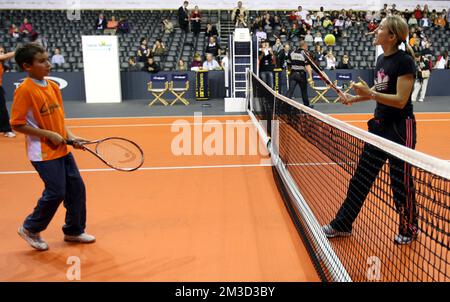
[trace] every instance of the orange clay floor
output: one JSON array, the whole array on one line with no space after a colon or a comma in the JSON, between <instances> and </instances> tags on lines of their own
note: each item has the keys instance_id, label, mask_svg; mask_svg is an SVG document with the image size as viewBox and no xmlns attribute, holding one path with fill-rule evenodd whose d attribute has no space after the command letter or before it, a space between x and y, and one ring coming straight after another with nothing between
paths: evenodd
<instances>
[{"instance_id":1,"label":"orange clay floor","mask_svg":"<svg viewBox=\"0 0 450 302\"><path fill-rule=\"evenodd\" d=\"M146 158L143 169L131 173L117 172L107 168L89 153L77 150L73 151L87 187L88 207L87 231L97 236L97 242L89 245L68 244L63 241L62 227L65 211L62 205L48 228L42 234L51 247L45 252L34 251L15 233L25 217L31 212L43 188L41 181L26 158L24 148L24 138L21 134L16 139L0 138L0 234L0 281L67 281L66 273L71 266L69 257L74 256L80 260L81 281L320 281L305 248L286 210L273 179L270 162L262 147L259 152L255 140L245 139L244 152L238 150L242 139L238 134L243 128L251 138L252 127L247 116L223 116L219 117L203 117L202 121L190 117L87 119L70 119L66 122L75 134L90 139L112 136L124 136L142 145ZM418 150L446 160L450 160L450 114L422 114L417 115L418 127ZM369 115L334 115L363 129ZM191 146L185 144L184 155L176 148L182 132L186 142L191 141ZM211 144L211 132L216 134L216 142L222 141L222 145ZM236 128L227 128L231 124Z\"/></svg>"}]
</instances>

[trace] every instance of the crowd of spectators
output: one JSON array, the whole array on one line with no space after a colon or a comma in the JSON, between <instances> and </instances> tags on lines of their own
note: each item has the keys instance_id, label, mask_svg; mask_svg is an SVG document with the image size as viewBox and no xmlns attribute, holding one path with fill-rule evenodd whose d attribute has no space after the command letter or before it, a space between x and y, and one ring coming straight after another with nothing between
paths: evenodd
<instances>
[{"instance_id":1,"label":"crowd of spectators","mask_svg":"<svg viewBox=\"0 0 450 302\"><path fill-rule=\"evenodd\" d=\"M289 53L298 46L292 41L305 40L308 44L318 64L327 69L349 69L353 67L351 54L347 52L337 56L332 46L325 45L323 33L328 34L333 34L337 41L347 35L348 29L354 26L364 26L369 34L374 31L385 16L392 14L399 14L405 18L410 27L410 34L408 43L419 56L417 62L426 62L433 69L449 68L448 52L439 50L439 46L426 35L426 29L431 28L438 30L450 29L450 9L438 11L429 9L428 5L421 6L417 5L414 10L398 10L395 4L389 5L385 4L382 9L376 11L330 10L320 7L318 11L309 11L300 6L287 14L262 11L252 18L247 8L243 5L242 1L238 1L236 6L231 12L231 22L237 28L248 28L261 44L267 45L271 55L273 67L286 68L286 63ZM186 32L192 32L197 38L204 27L206 46L202 53L196 54L192 62L185 62L179 58L175 68L179 70L200 69L221 69L225 51L220 47L220 37L217 25L212 23L202 24L202 13L199 7L195 5L191 10L188 1L184 1L177 13L178 24L174 24L168 17L161 21L162 33L166 35L172 35L176 26ZM153 72L161 69L158 62L167 55L167 49L161 39L157 39L153 45L148 45L148 39L141 37L135 55L128 58L128 70L142 70ZM99 34L124 35L130 32L131 27L127 19L121 15L119 21L113 13L107 16L101 12L93 23L93 27ZM17 42L35 41L41 43L47 48L45 37L39 34L29 19L24 17L21 24L11 24L8 32L12 40ZM66 63L67 53L49 44L52 63L57 66L61 66ZM437 46L438 51L432 50L433 46ZM434 62L430 57L435 57Z\"/></svg>"}]
</instances>

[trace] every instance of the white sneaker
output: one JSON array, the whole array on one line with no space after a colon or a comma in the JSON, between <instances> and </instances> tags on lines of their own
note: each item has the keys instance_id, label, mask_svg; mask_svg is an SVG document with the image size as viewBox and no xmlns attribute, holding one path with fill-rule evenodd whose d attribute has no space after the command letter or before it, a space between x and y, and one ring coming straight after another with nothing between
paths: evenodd
<instances>
[{"instance_id":1,"label":"white sneaker","mask_svg":"<svg viewBox=\"0 0 450 302\"><path fill-rule=\"evenodd\" d=\"M75 236L69 235L65 235L64 237L64 241L70 242L87 243L92 243L96 241L96 238L93 236L86 233L82 233L82 234Z\"/></svg>"},{"instance_id":2,"label":"white sneaker","mask_svg":"<svg viewBox=\"0 0 450 302\"><path fill-rule=\"evenodd\" d=\"M424 99L420 99L417 101L421 102L424 102Z\"/></svg>"},{"instance_id":3,"label":"white sneaker","mask_svg":"<svg viewBox=\"0 0 450 302\"><path fill-rule=\"evenodd\" d=\"M16 137L16 134L13 132L7 132L3 135L10 138L12 138Z\"/></svg>"},{"instance_id":4,"label":"white sneaker","mask_svg":"<svg viewBox=\"0 0 450 302\"><path fill-rule=\"evenodd\" d=\"M49 247L47 243L40 237L40 233L34 233L30 232L23 227L23 226L24 225L20 226L18 230L18 234L34 248L37 250L42 251L48 250Z\"/></svg>"}]
</instances>

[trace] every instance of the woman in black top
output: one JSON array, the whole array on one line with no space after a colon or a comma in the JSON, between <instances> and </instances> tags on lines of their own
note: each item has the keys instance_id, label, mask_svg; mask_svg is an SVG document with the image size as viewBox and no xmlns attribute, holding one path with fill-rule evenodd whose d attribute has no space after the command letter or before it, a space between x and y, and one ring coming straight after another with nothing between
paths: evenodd
<instances>
[{"instance_id":1,"label":"woman in black top","mask_svg":"<svg viewBox=\"0 0 450 302\"><path fill-rule=\"evenodd\" d=\"M141 62L145 63L147 62L147 58L151 56L151 51L148 47L146 38L141 38L140 41L140 45L137 51L137 53L138 61Z\"/></svg>"},{"instance_id":2,"label":"woman in black top","mask_svg":"<svg viewBox=\"0 0 450 302\"><path fill-rule=\"evenodd\" d=\"M374 44L382 46L384 53L378 57L375 72L375 85L371 88L363 81L352 86L356 96L347 95L347 97L343 102L349 104L355 101L376 100L376 107L373 118L368 123L368 128L370 132L410 148L414 149L416 142L416 127L411 100L415 74L415 67L412 50L407 46L408 53L398 49L401 43L406 41L408 34L408 24L399 16L389 16L382 21L375 34ZM327 237L350 236L353 222L357 217L370 190L379 172L389 158L390 178L394 202L399 216L399 230L393 241L397 244L409 244L416 239L418 232L418 226L414 186L409 165L400 159L390 156L381 150L369 144L366 144L360 157L355 173L350 181L346 199L331 223L322 228Z\"/></svg>"}]
</instances>

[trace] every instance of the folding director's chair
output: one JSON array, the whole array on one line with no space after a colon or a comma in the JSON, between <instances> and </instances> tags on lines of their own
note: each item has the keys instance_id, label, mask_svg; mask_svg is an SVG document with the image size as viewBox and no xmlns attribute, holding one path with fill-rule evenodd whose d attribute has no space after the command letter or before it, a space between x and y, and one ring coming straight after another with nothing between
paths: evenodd
<instances>
[{"instance_id":1,"label":"folding director's chair","mask_svg":"<svg viewBox=\"0 0 450 302\"><path fill-rule=\"evenodd\" d=\"M175 104L178 100L182 102L185 106L189 105L189 104L188 100L184 97L185 93L189 90L189 81L188 74L172 74L172 76L171 81L169 86L169 90L175 97L175 99L171 102L171 106Z\"/></svg>"},{"instance_id":2,"label":"folding director's chair","mask_svg":"<svg viewBox=\"0 0 450 302\"><path fill-rule=\"evenodd\" d=\"M154 96L154 100L150 102L148 106L151 106L157 101L161 102L165 107L169 104L162 96L169 90L169 86L168 79L167 75L151 75L151 79L149 83L148 81L147 87L148 91Z\"/></svg>"},{"instance_id":3,"label":"folding director's chair","mask_svg":"<svg viewBox=\"0 0 450 302\"><path fill-rule=\"evenodd\" d=\"M324 83L319 76L315 75L313 75L313 80L315 81L310 83L310 87L315 91L317 95L310 100L310 104L314 104L320 100L324 100L326 103L330 103L330 102L325 95L328 91L331 88L327 85L323 86L318 86L315 84L317 80L317 82Z\"/></svg>"},{"instance_id":4,"label":"folding director's chair","mask_svg":"<svg viewBox=\"0 0 450 302\"><path fill-rule=\"evenodd\" d=\"M338 73L340 72L336 73L336 78L334 82L337 88L346 93L351 89L350 83L352 80L352 74L351 72L347 73ZM337 103L338 102L340 97L338 96L334 101L334 103Z\"/></svg>"}]
</instances>

